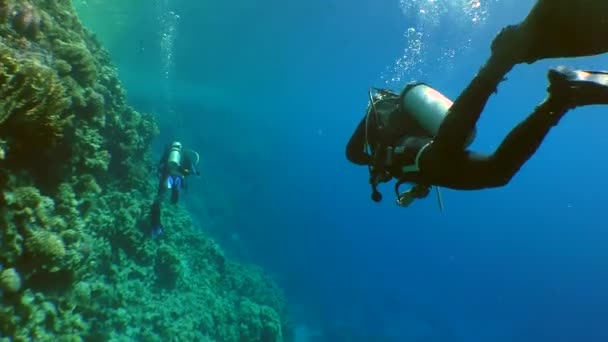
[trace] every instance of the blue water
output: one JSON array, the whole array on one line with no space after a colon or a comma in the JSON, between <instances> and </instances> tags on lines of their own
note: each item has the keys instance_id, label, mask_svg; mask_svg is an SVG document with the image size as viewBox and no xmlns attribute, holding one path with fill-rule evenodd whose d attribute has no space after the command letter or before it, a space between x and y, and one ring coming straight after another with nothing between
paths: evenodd
<instances>
[{"instance_id":1,"label":"blue water","mask_svg":"<svg viewBox=\"0 0 608 342\"><path fill-rule=\"evenodd\" d=\"M236 257L258 262L276 277L288 296L301 341L312 340L304 335L325 334L314 341L608 341L608 239L604 190L608 189L604 152L608 146L608 108L596 107L574 110L553 130L539 151L506 188L473 192L443 191L446 210L440 214L433 196L406 209L393 205L392 185L380 186L386 200L379 204L370 201L366 168L349 164L344 156L345 145L364 112L368 86L389 86L395 89L414 79L426 81L454 100L488 56L490 41L502 26L520 21L532 6L533 0L480 2L488 10L479 26L454 13L439 14L434 25L420 12L403 13L398 1L309 0L304 2L271 0L219 2L176 0L164 4L180 16L173 52L174 66L168 79L163 78L156 19L153 15L120 45L110 46L132 104L139 110L155 112L163 129L157 148L176 137L201 153L202 178L192 181L187 203L193 215ZM608 63L607 55L588 58L546 61L516 67L491 99L479 124L474 149L491 153L508 131L544 99L547 67L563 64L578 68L604 68ZM422 53L412 68L394 68L397 57L412 55L405 35L412 26L424 32ZM435 1L460 7L475 1ZM403 72L401 82L387 82L387 78ZM450 58L443 54L446 47L459 50Z\"/></svg>"}]
</instances>

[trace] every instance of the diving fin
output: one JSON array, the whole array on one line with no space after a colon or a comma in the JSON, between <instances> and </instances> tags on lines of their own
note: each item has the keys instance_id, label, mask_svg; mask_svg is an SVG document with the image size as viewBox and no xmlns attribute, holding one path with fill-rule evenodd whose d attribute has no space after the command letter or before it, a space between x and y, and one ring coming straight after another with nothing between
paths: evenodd
<instances>
[{"instance_id":1,"label":"diving fin","mask_svg":"<svg viewBox=\"0 0 608 342\"><path fill-rule=\"evenodd\" d=\"M150 234L153 238L155 238L163 234L164 230L161 223L161 202L157 199L153 204L151 208L150 217L150 221L151 225Z\"/></svg>"},{"instance_id":2,"label":"diving fin","mask_svg":"<svg viewBox=\"0 0 608 342\"><path fill-rule=\"evenodd\" d=\"M549 70L548 75L550 84L548 90L552 97L559 101L565 102L567 108L590 105L604 105L608 104L608 72L604 71L578 70L570 69L564 66L560 66Z\"/></svg>"},{"instance_id":3,"label":"diving fin","mask_svg":"<svg viewBox=\"0 0 608 342\"><path fill-rule=\"evenodd\" d=\"M590 56L608 52L608 0L538 0L525 19L518 25L508 26L496 37L492 45L492 49L506 51L510 50L516 54L515 58L518 63L525 62L529 64L542 59Z\"/></svg>"}]
</instances>

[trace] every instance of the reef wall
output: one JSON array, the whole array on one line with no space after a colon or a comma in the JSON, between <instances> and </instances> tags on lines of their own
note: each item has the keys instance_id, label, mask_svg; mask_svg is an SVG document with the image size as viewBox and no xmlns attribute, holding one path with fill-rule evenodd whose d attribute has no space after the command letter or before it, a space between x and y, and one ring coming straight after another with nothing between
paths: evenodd
<instances>
[{"instance_id":1,"label":"reef wall","mask_svg":"<svg viewBox=\"0 0 608 342\"><path fill-rule=\"evenodd\" d=\"M236 263L226 258L221 248L194 226L187 212L179 206L162 212L169 232L162 239L152 240L147 235L148 209L156 190L154 164L149 155L150 142L160 131L152 115L139 113L126 103L124 90L107 52L79 20L70 0L0 0L0 341L262 341L288 341L290 333L283 295L272 280L258 267Z\"/></svg>"}]
</instances>

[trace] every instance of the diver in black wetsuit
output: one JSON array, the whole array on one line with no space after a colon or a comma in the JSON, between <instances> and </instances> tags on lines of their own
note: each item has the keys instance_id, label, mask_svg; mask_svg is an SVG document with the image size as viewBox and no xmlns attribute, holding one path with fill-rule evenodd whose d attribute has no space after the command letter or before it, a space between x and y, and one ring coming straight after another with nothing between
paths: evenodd
<instances>
[{"instance_id":1,"label":"diver in black wetsuit","mask_svg":"<svg viewBox=\"0 0 608 342\"><path fill-rule=\"evenodd\" d=\"M157 169L159 177L159 184L157 194L153 203L150 214L151 227L151 236L156 237L164 233L164 229L161 222L161 204L167 192L170 191L170 204L177 204L181 190L186 189L186 177L192 174L199 176L200 172L195 168L199 161L199 156L197 152L190 150L183 150L181 142L173 142L172 144L167 145L159 162Z\"/></svg>"},{"instance_id":2,"label":"diver in black wetsuit","mask_svg":"<svg viewBox=\"0 0 608 342\"><path fill-rule=\"evenodd\" d=\"M356 164L369 166L373 201L381 201L381 195L376 188L378 184L397 178L395 189L398 205L407 206L415 199L427 197L431 186L441 186L453 189L472 190L505 186L522 166L535 152L551 128L557 124L567 111L580 106L608 103L608 72L571 70L563 66L548 71L549 82L547 98L522 122L511 131L492 155L485 155L466 150L477 132L475 127L488 99L508 72L517 64L526 62L530 64L541 59L555 57L571 57L597 55L608 51L608 0L583 0L572 2L561 0L540 0L522 23L505 27L493 40L490 57L454 103L427 85L420 83L409 83L399 95L385 89L376 89L376 94L369 93L370 105L366 114L356 129L346 148L347 159ZM399 188L402 183L413 183L411 190L400 193Z\"/></svg>"}]
</instances>

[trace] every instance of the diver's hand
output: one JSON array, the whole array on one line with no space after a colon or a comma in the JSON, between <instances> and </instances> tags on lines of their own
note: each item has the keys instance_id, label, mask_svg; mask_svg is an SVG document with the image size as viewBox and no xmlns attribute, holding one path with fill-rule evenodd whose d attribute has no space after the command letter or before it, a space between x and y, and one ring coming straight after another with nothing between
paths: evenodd
<instances>
[{"instance_id":1,"label":"diver's hand","mask_svg":"<svg viewBox=\"0 0 608 342\"><path fill-rule=\"evenodd\" d=\"M388 171L384 170L380 170L373 168L375 169L372 169L369 181L370 184L377 184L389 182L392 178L391 174Z\"/></svg>"},{"instance_id":2,"label":"diver's hand","mask_svg":"<svg viewBox=\"0 0 608 342\"><path fill-rule=\"evenodd\" d=\"M398 205L404 207L408 207L416 199L421 199L427 197L430 192L430 188L424 185L416 184L410 189L399 194L396 201Z\"/></svg>"},{"instance_id":3,"label":"diver's hand","mask_svg":"<svg viewBox=\"0 0 608 342\"><path fill-rule=\"evenodd\" d=\"M396 202L399 206L404 207L408 207L416 198L413 193L413 188L409 190L404 192L400 194L399 195Z\"/></svg>"},{"instance_id":4,"label":"diver's hand","mask_svg":"<svg viewBox=\"0 0 608 342\"><path fill-rule=\"evenodd\" d=\"M430 188L426 186L418 184L417 184L408 191L409 192L416 198L420 199L424 198L428 196L430 192Z\"/></svg>"},{"instance_id":5,"label":"diver's hand","mask_svg":"<svg viewBox=\"0 0 608 342\"><path fill-rule=\"evenodd\" d=\"M392 178L391 174L387 171L383 171L377 174L377 179L379 183L384 183L389 182Z\"/></svg>"}]
</instances>

